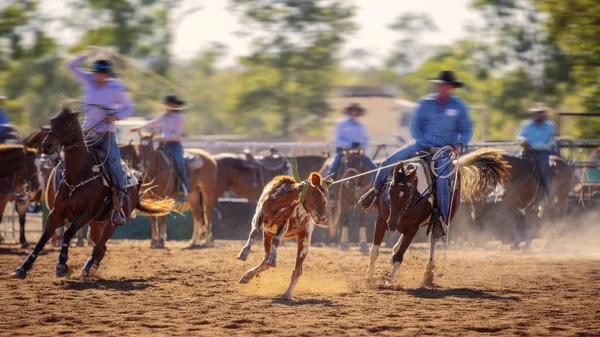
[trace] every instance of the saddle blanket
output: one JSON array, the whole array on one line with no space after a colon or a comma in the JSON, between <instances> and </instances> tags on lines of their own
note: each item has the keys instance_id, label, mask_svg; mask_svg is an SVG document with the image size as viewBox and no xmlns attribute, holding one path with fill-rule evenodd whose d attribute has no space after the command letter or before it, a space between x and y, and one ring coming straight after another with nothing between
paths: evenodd
<instances>
[{"instance_id":1,"label":"saddle blanket","mask_svg":"<svg viewBox=\"0 0 600 337\"><path fill-rule=\"evenodd\" d=\"M138 179L141 179L141 173L133 170L129 169L126 163L122 160L123 172L122 174L125 176L125 188L131 187L133 186L137 186L138 182ZM55 192L58 186L63 179L62 174L64 170L64 162L60 161L56 168L55 172L54 187ZM102 180L104 186L108 187L110 186L106 175L108 172L106 168L103 168Z\"/></svg>"},{"instance_id":2,"label":"saddle blanket","mask_svg":"<svg viewBox=\"0 0 600 337\"><path fill-rule=\"evenodd\" d=\"M189 171L192 171L201 168L204 164L202 157L196 154L190 152L184 151L184 159Z\"/></svg>"}]
</instances>

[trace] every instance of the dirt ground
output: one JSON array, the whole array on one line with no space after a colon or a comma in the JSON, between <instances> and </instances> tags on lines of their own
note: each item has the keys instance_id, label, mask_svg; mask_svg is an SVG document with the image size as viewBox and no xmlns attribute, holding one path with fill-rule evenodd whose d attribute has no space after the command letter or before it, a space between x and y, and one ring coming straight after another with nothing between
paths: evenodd
<instances>
[{"instance_id":1,"label":"dirt ground","mask_svg":"<svg viewBox=\"0 0 600 337\"><path fill-rule=\"evenodd\" d=\"M243 242L218 240L215 249L185 250L185 242L168 242L168 249L150 250L148 241L112 241L98 278L90 280L56 279L54 273L59 251L53 248L40 257L26 280L12 279L9 274L29 253L14 244L0 244L0 336L102 335L107 336L219 336L278 335L303 336L378 335L411 336L508 335L531 336L600 336L600 255L564 255L552 256L539 252L528 255L503 249L450 249L444 277L436 279L437 288L425 289L420 286L427 255L426 245L419 245L408 252L394 285L384 286L381 279L389 268L390 249L382 249L377 268L378 280L370 284L364 279L368 258L355 248L348 253L326 247L312 247L292 302L277 298L286 290L293 267L296 246L292 241L280 249L277 268L268 271L245 287L237 283L242 274L260 261L262 245L259 241L245 264L234 259ZM78 270L91 252L90 247L74 248L70 249L70 267ZM438 273L441 267L443 248L438 255Z\"/></svg>"}]
</instances>

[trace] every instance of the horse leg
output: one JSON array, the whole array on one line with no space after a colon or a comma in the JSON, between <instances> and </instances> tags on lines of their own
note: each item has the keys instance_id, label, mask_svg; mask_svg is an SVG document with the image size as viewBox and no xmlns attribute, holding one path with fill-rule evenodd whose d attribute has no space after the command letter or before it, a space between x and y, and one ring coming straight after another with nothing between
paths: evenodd
<instances>
[{"instance_id":1,"label":"horse leg","mask_svg":"<svg viewBox=\"0 0 600 337\"><path fill-rule=\"evenodd\" d=\"M56 266L56 277L58 278L67 276L69 273L69 268L67 264L68 258L68 251L71 239L76 233L78 231L83 227L82 222L76 221L72 221L70 225L64 234L63 242L61 247L61 251L59 255L59 260Z\"/></svg>"},{"instance_id":2,"label":"horse leg","mask_svg":"<svg viewBox=\"0 0 600 337\"><path fill-rule=\"evenodd\" d=\"M369 252L370 256L370 261L369 266L367 270L367 276L370 281L375 273L375 267L377 258L378 258L380 246L384 238L386 229L386 223L384 218L378 217L375 224L375 230L372 245Z\"/></svg>"},{"instance_id":3,"label":"horse leg","mask_svg":"<svg viewBox=\"0 0 600 337\"><path fill-rule=\"evenodd\" d=\"M102 222L89 222L89 230L88 235L94 244L92 247L94 247L99 240L101 234L102 226ZM106 251L106 246L103 246L100 250L100 252L97 260L95 259L91 270L91 274L94 275L97 271L99 267L101 261Z\"/></svg>"},{"instance_id":4,"label":"horse leg","mask_svg":"<svg viewBox=\"0 0 600 337\"><path fill-rule=\"evenodd\" d=\"M403 233L399 240L399 246L398 250L395 248L398 244L394 247L395 252L392 258L392 267L390 275L387 283L392 283L398 270L400 265L402 264L404 255L406 251L411 243L419 228L417 224L416 226L407 228L406 233Z\"/></svg>"},{"instance_id":5,"label":"horse leg","mask_svg":"<svg viewBox=\"0 0 600 337\"><path fill-rule=\"evenodd\" d=\"M63 217L53 210L49 214L44 227L44 231L41 236L33 250L26 259L12 274L15 277L23 279L26 278L28 272L31 268L35 262L39 254L43 249L48 240L52 237L55 229L62 224Z\"/></svg>"},{"instance_id":6,"label":"horse leg","mask_svg":"<svg viewBox=\"0 0 600 337\"><path fill-rule=\"evenodd\" d=\"M246 284L253 278L263 271L273 267L267 263L267 259L272 249L272 242L274 238L274 235L269 233L264 232L263 236L264 250L264 257L260 264L253 268L247 271L242 277L238 283Z\"/></svg>"},{"instance_id":7,"label":"horse leg","mask_svg":"<svg viewBox=\"0 0 600 337\"><path fill-rule=\"evenodd\" d=\"M289 222L288 220L285 224L279 231L272 241L273 243L271 251L267 259L267 264L273 267L276 267L277 253L277 249L280 243L282 242L283 238L287 232L289 227Z\"/></svg>"},{"instance_id":8,"label":"horse leg","mask_svg":"<svg viewBox=\"0 0 600 337\"><path fill-rule=\"evenodd\" d=\"M116 227L107 221L103 225L101 234L93 249L91 257L87 261L81 270L79 276L84 278L91 275L91 269L96 262L99 263L102 250L106 249L105 244L109 240L116 229ZM105 255L102 253L102 257Z\"/></svg>"},{"instance_id":9,"label":"horse leg","mask_svg":"<svg viewBox=\"0 0 600 337\"><path fill-rule=\"evenodd\" d=\"M151 244L151 248L157 248L158 238L158 223L157 225L158 218L154 216L152 216L150 217L151 225Z\"/></svg>"},{"instance_id":10,"label":"horse leg","mask_svg":"<svg viewBox=\"0 0 600 337\"><path fill-rule=\"evenodd\" d=\"M340 248L343 252L349 250L349 228L347 223L343 223L341 228L340 241Z\"/></svg>"},{"instance_id":11,"label":"horse leg","mask_svg":"<svg viewBox=\"0 0 600 337\"><path fill-rule=\"evenodd\" d=\"M162 216L157 219L157 220L160 226L159 234L159 238L157 243L156 248L164 248L165 246L165 242L167 238L167 234L166 230L167 224L167 216Z\"/></svg>"},{"instance_id":12,"label":"horse leg","mask_svg":"<svg viewBox=\"0 0 600 337\"><path fill-rule=\"evenodd\" d=\"M30 246L26 239L25 233L26 215L28 206L28 202L24 201L19 201L15 204L17 204L17 211L19 216L20 232L19 242L20 242L22 248L26 248Z\"/></svg>"},{"instance_id":13,"label":"horse leg","mask_svg":"<svg viewBox=\"0 0 600 337\"><path fill-rule=\"evenodd\" d=\"M202 215L200 200L200 194L199 189L195 188L190 190L188 197L188 202L192 211L194 219L194 227L191 241L190 242L190 246L193 247L199 245L199 242L201 234L201 227L204 227L204 219Z\"/></svg>"},{"instance_id":14,"label":"horse leg","mask_svg":"<svg viewBox=\"0 0 600 337\"><path fill-rule=\"evenodd\" d=\"M296 237L297 245L297 255L296 260L295 267L292 273L291 281L289 286L285 293L282 296L283 299L292 300L292 292L299 278L302 274L302 269L303 263L309 251L312 233L312 228L311 228L301 233Z\"/></svg>"},{"instance_id":15,"label":"horse leg","mask_svg":"<svg viewBox=\"0 0 600 337\"><path fill-rule=\"evenodd\" d=\"M434 274L433 272L435 268L435 250L437 242L440 239L433 235L433 231L429 235L429 259L424 273L423 286L428 287L432 287L433 285Z\"/></svg>"},{"instance_id":16,"label":"horse leg","mask_svg":"<svg viewBox=\"0 0 600 337\"><path fill-rule=\"evenodd\" d=\"M83 229L83 225L77 232L77 236L76 234L77 239L76 246L79 247L84 247L84 240Z\"/></svg>"}]
</instances>

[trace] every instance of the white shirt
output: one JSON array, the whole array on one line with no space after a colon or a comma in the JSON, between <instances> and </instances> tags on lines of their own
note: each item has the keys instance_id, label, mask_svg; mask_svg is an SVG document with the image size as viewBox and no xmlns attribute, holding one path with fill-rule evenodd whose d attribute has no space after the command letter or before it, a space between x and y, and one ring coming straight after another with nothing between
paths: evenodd
<instances>
[{"instance_id":1,"label":"white shirt","mask_svg":"<svg viewBox=\"0 0 600 337\"><path fill-rule=\"evenodd\" d=\"M144 128L160 127L162 131L162 138L166 141L180 141L183 133L184 127L184 121L182 113L178 112L166 112L151 120L141 127Z\"/></svg>"}]
</instances>

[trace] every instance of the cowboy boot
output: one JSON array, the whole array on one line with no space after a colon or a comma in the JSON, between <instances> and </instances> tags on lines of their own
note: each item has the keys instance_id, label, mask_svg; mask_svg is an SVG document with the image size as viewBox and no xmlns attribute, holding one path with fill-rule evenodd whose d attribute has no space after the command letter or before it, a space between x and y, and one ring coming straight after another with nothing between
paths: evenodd
<instances>
[{"instance_id":1,"label":"cowboy boot","mask_svg":"<svg viewBox=\"0 0 600 337\"><path fill-rule=\"evenodd\" d=\"M369 211L373 209L374 209L377 204L378 197L379 193L385 184L385 180L370 189L365 194L361 196L358 202L361 207L364 211Z\"/></svg>"},{"instance_id":2,"label":"cowboy boot","mask_svg":"<svg viewBox=\"0 0 600 337\"><path fill-rule=\"evenodd\" d=\"M117 191L114 187L112 190L112 195L113 211L111 220L112 220L113 225L117 226L121 226L125 224L126 220L122 213L122 207L119 196Z\"/></svg>"}]
</instances>

